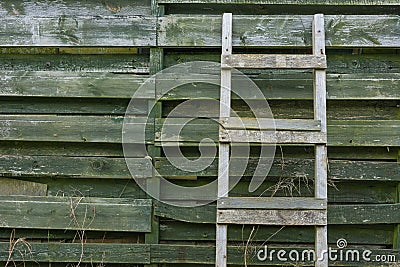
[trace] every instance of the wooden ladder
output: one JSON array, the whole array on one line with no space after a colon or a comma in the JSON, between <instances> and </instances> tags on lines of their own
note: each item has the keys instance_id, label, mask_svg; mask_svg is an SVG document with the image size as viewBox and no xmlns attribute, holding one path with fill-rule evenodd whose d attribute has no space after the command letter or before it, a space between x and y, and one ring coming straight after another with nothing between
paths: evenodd
<instances>
[{"instance_id":1,"label":"wooden ladder","mask_svg":"<svg viewBox=\"0 0 400 267\"><path fill-rule=\"evenodd\" d=\"M326 114L326 66L324 20L323 14L314 14L312 30L313 54L307 55L274 55L252 54L232 54L232 13L224 13L222 27L221 83L220 92L220 120L224 122L224 126L220 126L219 151L218 184L217 218L216 233L216 267L227 267L227 234L228 224L285 225L315 225L315 267L328 266L327 252L328 248L327 239L327 137ZM296 144L315 144L315 197L252 197L240 198L228 197L229 185L229 165L230 143L248 142L248 141L257 143ZM276 126L276 131L273 135L269 132L262 128L263 122L259 121L257 127L243 119L243 129L238 128L237 118L230 117L231 97L232 68L296 69L313 69L314 107L314 120L275 120ZM290 124L294 127L286 127Z\"/></svg>"}]
</instances>

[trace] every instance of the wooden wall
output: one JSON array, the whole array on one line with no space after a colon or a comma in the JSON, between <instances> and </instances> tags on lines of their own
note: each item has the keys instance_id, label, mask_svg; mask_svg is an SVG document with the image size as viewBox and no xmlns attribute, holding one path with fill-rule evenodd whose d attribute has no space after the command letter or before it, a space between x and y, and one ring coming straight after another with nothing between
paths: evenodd
<instances>
[{"instance_id":1,"label":"wooden wall","mask_svg":"<svg viewBox=\"0 0 400 267\"><path fill-rule=\"evenodd\" d=\"M180 63L198 60L220 61L221 13L233 12L234 52L259 53L308 53L311 45L311 20L314 13L325 13L327 57L329 189L329 243L335 248L337 239L346 238L349 248L356 247L373 250L375 254L394 254L400 261L400 190L400 4L394 0L314 0L213 0L55 1L7 0L0 3L0 264L38 266L212 266L215 256L215 204L194 208L176 208L151 200L134 181L126 166L121 143L123 117L132 94L153 74L162 69ZM147 146L149 155L138 149L131 156L137 167L136 177L152 178L152 163L161 174L175 180L178 184L192 186L200 185L217 178L217 160L207 169L190 175L171 166L154 137L160 130L164 119L173 108L188 99L204 96L218 99L218 88L203 84L189 84L164 94L161 87L138 100L134 110L136 117L150 117L154 123L148 132ZM260 87L276 118L312 118L312 77L310 71L245 70L244 71ZM313 147L283 146L277 148L276 160L266 183L251 196L271 195L271 188L278 180L292 181L275 194L312 196L313 163ZM227 261L234 265L243 265L245 243L252 252L265 241L272 247L312 247L314 235L312 227L271 227L229 226L230 253ZM205 119L200 119L186 127L181 136L185 146L182 150L187 157L198 157L197 142L206 137L218 140L218 126ZM247 196L248 179L244 179L232 191L232 196ZM233 99L233 107L243 117L251 113L241 100ZM250 253L248 262L255 265L281 265L281 262L260 262ZM348 263L341 261L334 265L366 266L366 262ZM154 110L149 110L158 94L163 95ZM212 108L204 105L198 109L216 113ZM251 162L245 176L250 175L254 167ZM253 147L252 156L257 157L257 147Z\"/></svg>"}]
</instances>

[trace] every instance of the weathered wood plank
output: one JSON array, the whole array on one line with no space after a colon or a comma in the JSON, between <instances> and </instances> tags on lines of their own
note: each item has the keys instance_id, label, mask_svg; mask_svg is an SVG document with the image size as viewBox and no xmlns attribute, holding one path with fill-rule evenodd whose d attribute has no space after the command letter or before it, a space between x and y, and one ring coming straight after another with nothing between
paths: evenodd
<instances>
[{"instance_id":1,"label":"weathered wood plank","mask_svg":"<svg viewBox=\"0 0 400 267\"><path fill-rule=\"evenodd\" d=\"M329 160L329 168L328 175L329 179L342 180L355 180L398 181L400 178L400 165L398 162L366 161L334 160ZM284 157L283 160L279 159L275 159L268 176L285 177L301 177L314 178L314 159L292 159ZM161 175L168 176L183 176L188 174L184 171L176 169L166 158L157 158L155 164L156 168ZM269 163L270 159L261 159L259 163L259 158L249 158L248 162L248 166L243 176L249 176L253 174L255 167L257 163L262 166ZM202 176L217 176L217 162L215 159L209 167L201 171L191 173L191 175ZM236 168L235 164L231 163L229 172L233 175L239 175L242 170ZM244 158L234 158L230 160L233 161L248 160ZM191 166L195 166L195 162L191 161ZM174 162L179 162L179 159L174 159ZM179 166L185 167L184 164Z\"/></svg>"},{"instance_id":2,"label":"weathered wood plank","mask_svg":"<svg viewBox=\"0 0 400 267\"><path fill-rule=\"evenodd\" d=\"M370 6L393 5L400 5L396 0L360 0L362 1L346 0L342 1L338 0L325 0L321 1L315 0L305 0L301 1L291 0L233 0L159 0L159 3L164 4L190 4L194 3L205 4L263 4L286 5L296 5L300 6L305 5L313 5L324 6L328 5L339 6L343 5L350 6L363 6L367 5Z\"/></svg>"},{"instance_id":3,"label":"weathered wood plank","mask_svg":"<svg viewBox=\"0 0 400 267\"><path fill-rule=\"evenodd\" d=\"M74 73L62 71L57 62L53 62L50 57L51 68L57 71L10 71L11 66L16 63L6 62L0 68L10 68L0 73L2 87L1 96L23 96L56 97L101 97L130 99L135 91L145 80L148 76L130 76L107 73ZM400 96L397 89L400 83L400 74L330 74L327 79L328 100L349 100L353 99L360 100L366 99L371 100L377 99L398 100ZM312 78L306 74L261 74L252 79L260 88L267 100L280 99L312 99ZM191 84L180 87L165 94L160 88L159 96L163 95L162 100L187 99L206 95L212 98L220 97L214 86L201 83L195 83L196 87L192 88ZM98 66L99 71L133 72L148 72L148 68L115 66L111 61L108 66L101 67L100 62ZM91 71L97 63L92 61L93 66L78 66L64 65L65 70L84 70ZM36 70L45 70L46 58L41 61L37 59L38 63ZM154 97L154 92L148 92L150 97ZM239 99L234 94L233 99Z\"/></svg>"},{"instance_id":4,"label":"weathered wood plank","mask_svg":"<svg viewBox=\"0 0 400 267\"><path fill-rule=\"evenodd\" d=\"M9 73L12 78L11 72L25 71L27 72L46 71L50 71L89 72L111 72L122 73L145 74L149 74L149 56L145 54L132 54L128 55L120 54L90 54L86 55L78 54L21 54L0 54L0 69L3 75ZM64 73L64 77L69 74ZM29 77L29 73L25 73ZM32 72L32 76L36 75ZM31 80L34 81L33 76ZM43 75L43 73L38 73Z\"/></svg>"},{"instance_id":5,"label":"weathered wood plank","mask_svg":"<svg viewBox=\"0 0 400 267\"><path fill-rule=\"evenodd\" d=\"M130 179L132 176L128 169L124 158L90 157L74 157L52 156L3 156L0 156L0 174L4 176L19 177L23 176L44 177L59 177L82 178L125 179ZM135 178L145 178L152 177L152 166L151 159L147 158L128 158L129 163L135 170Z\"/></svg>"},{"instance_id":6,"label":"weathered wood plank","mask_svg":"<svg viewBox=\"0 0 400 267\"><path fill-rule=\"evenodd\" d=\"M332 120L340 118L342 120L396 120L398 117L398 111L400 107L397 107L399 101L370 100L366 101L362 100L348 101L344 102L342 101L328 100L327 114L328 120ZM268 100L269 105L275 119L313 119L313 103L309 100L293 100L289 101L283 100ZM213 119L218 112L214 105L210 104L210 100L196 100L199 105L194 105L190 108L186 105L181 105L179 109L175 109L175 116L184 117L188 117L188 114L202 114L202 116ZM232 100L232 108L237 112L237 116L244 118L250 118L255 116L243 101ZM163 101L163 117L167 117L176 106L181 103L181 100ZM266 111L261 110L257 110L261 116L268 116ZM253 100L249 100L252 104Z\"/></svg>"},{"instance_id":7,"label":"weathered wood plank","mask_svg":"<svg viewBox=\"0 0 400 267\"><path fill-rule=\"evenodd\" d=\"M127 135L125 141L135 143L152 143L153 122L145 117L137 117L128 119L121 116L67 116L45 115L0 115L0 136L2 140L29 141L43 141L66 142L94 142L117 143L122 142L122 128L124 120L126 120L125 126L125 130L129 130L129 135ZM147 133L143 139L141 134L142 129L141 124L146 124ZM134 133L138 133L137 137Z\"/></svg>"},{"instance_id":8,"label":"weathered wood plank","mask_svg":"<svg viewBox=\"0 0 400 267\"><path fill-rule=\"evenodd\" d=\"M20 16L5 16L1 17L0 30L3 34L0 38L2 46L156 46L156 21L154 17L140 16L88 16L67 16L63 15L50 17L33 17L22 15Z\"/></svg>"},{"instance_id":9,"label":"weathered wood plank","mask_svg":"<svg viewBox=\"0 0 400 267\"><path fill-rule=\"evenodd\" d=\"M54 71L48 72L44 71L34 72L25 72L14 71L10 72L4 72L0 73L1 86L0 93L1 96L22 96L49 97L74 98L78 97L87 98L131 98L144 83L149 76L131 76L121 74L105 73L89 73L83 72L77 73L61 71ZM141 90L142 94L138 94L136 98L151 99L155 99L155 89L146 86L146 91Z\"/></svg>"},{"instance_id":10,"label":"weathered wood plank","mask_svg":"<svg viewBox=\"0 0 400 267\"><path fill-rule=\"evenodd\" d=\"M74 230L122 231L147 232L151 232L151 219L152 201L145 199L113 199L91 198L43 197L0 197L1 200L0 209L1 216L0 221L0 226L8 228L56 229Z\"/></svg>"},{"instance_id":11,"label":"weathered wood plank","mask_svg":"<svg viewBox=\"0 0 400 267\"><path fill-rule=\"evenodd\" d=\"M256 54L234 54L232 55L226 55L221 57L221 63L223 67L259 69L312 69L314 68L323 69L327 67L326 62L326 56L300 55L278 55Z\"/></svg>"},{"instance_id":12,"label":"weathered wood plank","mask_svg":"<svg viewBox=\"0 0 400 267\"><path fill-rule=\"evenodd\" d=\"M396 146L400 146L400 125L398 120L330 120L328 123L328 146L387 146L391 147ZM176 142L185 142L181 144L187 146L197 145L197 143L206 138L212 139L214 142L218 140L218 123L209 119L195 119L186 124L180 133L176 131L170 131L165 129L176 129L181 126L180 121L176 120L176 125L174 125L175 118L168 118L168 128L163 129L163 120L156 121L156 136L160 137L156 139L158 145L158 140L163 140L165 145L176 145ZM259 132L254 134L257 141L262 139L256 135L260 133ZM278 139L279 131L277 131L277 141L282 141ZM326 141L321 139L320 143ZM242 134L246 139L245 133ZM171 144L167 143L171 141ZM228 131L232 132L233 130ZM247 137L251 138L252 136Z\"/></svg>"},{"instance_id":13,"label":"weathered wood plank","mask_svg":"<svg viewBox=\"0 0 400 267\"><path fill-rule=\"evenodd\" d=\"M334 243L340 238L346 237L347 243L361 244L392 245L393 227L390 225L329 225L328 239L329 243ZM193 228L193 224L182 222L165 220L161 222L160 231L160 240L165 241L211 241L215 240L215 225L211 224L197 224ZM314 242L314 227L305 227L287 226L281 230L279 226L260 226L255 233L253 231L252 242L265 242L267 236L270 243L283 242L300 243L310 243ZM230 241L242 242L247 240L253 227L251 226L231 225L228 230L228 237Z\"/></svg>"},{"instance_id":14,"label":"weathered wood plank","mask_svg":"<svg viewBox=\"0 0 400 267\"><path fill-rule=\"evenodd\" d=\"M397 89L400 83L400 75L396 74L331 74L327 76L327 99L334 100L376 100L380 99L385 100L399 100L400 94ZM297 99L310 100L313 98L312 91L312 78L310 74L261 74L254 77L250 76L260 89L267 100L274 100ZM168 92L161 92L158 94L164 100L174 100L204 97L206 95L211 98L219 98L218 92L215 85L199 83L188 84ZM245 94L241 97L245 99L255 99L254 96ZM232 95L233 100L239 99L238 96Z\"/></svg>"},{"instance_id":15,"label":"weathered wood plank","mask_svg":"<svg viewBox=\"0 0 400 267\"><path fill-rule=\"evenodd\" d=\"M228 224L240 224L263 225L326 225L327 223L326 211L322 210L265 210L243 209L224 209L217 211L217 223Z\"/></svg>"},{"instance_id":16,"label":"weathered wood plank","mask_svg":"<svg viewBox=\"0 0 400 267\"><path fill-rule=\"evenodd\" d=\"M313 198L299 197L234 197L228 197L224 198L218 199L217 204L218 209L271 209L269 210L278 209L284 210L287 209L296 209L300 210L307 209L312 209L316 210L321 209L326 209L327 204L326 200Z\"/></svg>"},{"instance_id":17,"label":"weathered wood plank","mask_svg":"<svg viewBox=\"0 0 400 267\"><path fill-rule=\"evenodd\" d=\"M363 205L328 205L328 224L336 224L340 225L349 224L389 224L398 223L400 220L400 204L365 204ZM179 221L195 223L216 223L216 205L211 205L203 206L188 210L180 209L179 210L175 207L167 207L163 204L159 204L154 211L157 216L178 220ZM232 218L234 219L236 211L232 213ZM253 221L253 224L259 224L260 222ZM243 221L250 217L244 216Z\"/></svg>"},{"instance_id":18,"label":"weathered wood plank","mask_svg":"<svg viewBox=\"0 0 400 267\"><path fill-rule=\"evenodd\" d=\"M3 196L8 195L6 196L16 195L39 196L46 196L47 194L47 184L39 183L32 182L14 179L2 178L0 178L0 195Z\"/></svg>"},{"instance_id":19,"label":"weathered wood plank","mask_svg":"<svg viewBox=\"0 0 400 267\"><path fill-rule=\"evenodd\" d=\"M0 13L2 17L7 16L22 16L24 15L30 17L46 17L50 15L54 16L58 15L71 16L108 16L117 15L121 16L136 15L151 15L151 5L150 0L139 0L132 2L133 1L123 0L113 1L112 3L104 2L90 1L79 3L72 1L55 2L37 1L30 1L19 0L15 1L3 1L0 7Z\"/></svg>"},{"instance_id":20,"label":"weathered wood plank","mask_svg":"<svg viewBox=\"0 0 400 267\"><path fill-rule=\"evenodd\" d=\"M307 47L311 46L311 30L312 16L291 16L234 16L233 21L233 46L277 47ZM398 47L399 39L398 16L367 16L325 16L326 47ZM188 47L218 47L221 43L221 16L171 16L159 18L160 27L159 32L159 46ZM285 34L281 29L285 27ZM267 30L269 35L264 35Z\"/></svg>"},{"instance_id":21,"label":"weathered wood plank","mask_svg":"<svg viewBox=\"0 0 400 267\"><path fill-rule=\"evenodd\" d=\"M284 144L293 143L304 144L327 143L326 134L321 133L317 132L299 131L267 131L245 130L224 130L220 132L220 142L245 143L254 143L277 144ZM169 139L164 141L170 141Z\"/></svg>"},{"instance_id":22,"label":"weathered wood plank","mask_svg":"<svg viewBox=\"0 0 400 267\"><path fill-rule=\"evenodd\" d=\"M32 249L29 252L22 242L16 245L16 246L11 259L17 262L20 261L27 262L34 261L36 265L40 262L79 262L93 264L94 262L103 263L150 263L150 246L143 244L92 244L84 243L82 254L82 245L78 243L61 243L57 242L45 243L30 242L29 245ZM0 254L0 261L8 261L10 242L0 242L0 249L3 253Z\"/></svg>"},{"instance_id":23,"label":"weathered wood plank","mask_svg":"<svg viewBox=\"0 0 400 267\"><path fill-rule=\"evenodd\" d=\"M364 77L369 77L371 75L382 73L392 73L396 76L399 71L400 67L400 59L394 55L396 55L396 49L390 49L387 51L379 49L378 51L371 54L366 53L362 54L352 54L348 52L352 50L334 51L336 50L327 49L327 65L330 67L326 70L328 74L358 74L363 73ZM192 49L190 53L180 50L176 51L172 50L165 54L165 64L167 68L176 64L181 63L199 60L204 60L216 62L220 62L220 54L208 50ZM264 75L271 75L270 79L278 77L283 72L282 70L273 72L272 70L265 71L245 69L240 70L248 75L259 75L261 72ZM298 74L310 79L312 78L308 73ZM262 52L267 53L272 53L275 51L270 51L263 49ZM385 51L384 53L380 53L379 51Z\"/></svg>"},{"instance_id":24,"label":"weathered wood plank","mask_svg":"<svg viewBox=\"0 0 400 267\"><path fill-rule=\"evenodd\" d=\"M273 129L278 130L307 131L321 131L321 125L320 121L314 120L289 120L283 119L253 118L247 118L231 117L229 118L224 118L220 119L220 123L221 123L224 129L248 129L269 130Z\"/></svg>"}]
</instances>

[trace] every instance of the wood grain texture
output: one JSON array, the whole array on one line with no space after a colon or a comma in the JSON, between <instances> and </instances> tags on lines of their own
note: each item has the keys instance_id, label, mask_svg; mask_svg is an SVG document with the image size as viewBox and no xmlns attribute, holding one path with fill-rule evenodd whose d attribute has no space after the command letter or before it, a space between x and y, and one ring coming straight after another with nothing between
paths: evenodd
<instances>
[{"instance_id":1,"label":"wood grain texture","mask_svg":"<svg viewBox=\"0 0 400 267\"><path fill-rule=\"evenodd\" d=\"M217 211L217 223L236 224L266 225L302 225L300 226L309 225L327 225L326 216L326 210L268 210L246 209L224 209Z\"/></svg>"},{"instance_id":2,"label":"wood grain texture","mask_svg":"<svg viewBox=\"0 0 400 267\"><path fill-rule=\"evenodd\" d=\"M277 55L255 54L234 54L232 55L226 55L221 57L221 63L223 67L241 68L258 69L311 69L315 68L318 69L322 69L326 68L326 56L300 55Z\"/></svg>"},{"instance_id":3,"label":"wood grain texture","mask_svg":"<svg viewBox=\"0 0 400 267\"><path fill-rule=\"evenodd\" d=\"M151 142L152 136L153 124L150 118L147 123L147 117L137 117L129 119L121 116L67 116L45 115L0 115L0 136L2 140L39 141L68 142L91 142L122 143L122 127L125 119L124 130L128 132L125 137L125 142L142 143ZM147 135L143 136L143 126L148 128Z\"/></svg>"},{"instance_id":4,"label":"wood grain texture","mask_svg":"<svg viewBox=\"0 0 400 267\"><path fill-rule=\"evenodd\" d=\"M245 143L252 143L275 144L314 144L319 143L319 144L327 142L326 134L322 134L318 132L298 131L267 131L245 130L223 130L220 134L220 142Z\"/></svg>"},{"instance_id":5,"label":"wood grain texture","mask_svg":"<svg viewBox=\"0 0 400 267\"><path fill-rule=\"evenodd\" d=\"M0 172L2 176L21 177L21 176L46 177L55 177L84 178L120 179L131 179L132 175L135 175L135 178L147 178L152 177L152 166L151 159L147 158L127 158L131 168L135 170L134 174L130 173L127 167L127 164L124 158L92 157L78 157L56 156L10 156L4 155L0 157Z\"/></svg>"},{"instance_id":6,"label":"wood grain texture","mask_svg":"<svg viewBox=\"0 0 400 267\"><path fill-rule=\"evenodd\" d=\"M311 47L311 30L312 16L292 16L234 16L233 21L233 46L252 47ZM399 39L398 16L325 16L326 47L398 47ZM199 46L218 47L221 43L221 16L174 16L170 15L159 19L160 26L159 33L159 46L187 47L195 47ZM267 30L269 34L264 34ZM285 31L281 30L285 27Z\"/></svg>"},{"instance_id":7,"label":"wood grain texture","mask_svg":"<svg viewBox=\"0 0 400 267\"><path fill-rule=\"evenodd\" d=\"M217 204L218 209L271 209L269 210L278 209L284 210L286 209L290 210L292 209L296 210L319 209L326 209L327 204L325 199L321 199L301 197L236 197L229 197L225 198L218 199Z\"/></svg>"},{"instance_id":8,"label":"wood grain texture","mask_svg":"<svg viewBox=\"0 0 400 267\"><path fill-rule=\"evenodd\" d=\"M328 175L329 179L342 180L355 180L398 181L400 178L400 164L396 162L345 160L329 160L329 170ZM284 158L283 161L279 159L275 159L270 171L268 175L279 177L303 177L314 178L314 159L306 159ZM179 170L169 162L166 158L157 158L155 165L160 174L167 176L183 176L188 174L185 171ZM269 164L271 159L261 159L259 163L259 158L254 157L249 159L247 168L244 175L249 176L253 175L254 170L257 163L261 166ZM217 160L214 160L208 168L190 174L202 177L213 176L217 176ZM246 161L248 158L232 158L229 172L233 175L239 175L242 170L235 168L234 162ZM197 165L192 160L197 158L189 158L193 167ZM174 162L179 162L179 159L174 159ZM184 168L185 164L179 165Z\"/></svg>"},{"instance_id":9,"label":"wood grain texture","mask_svg":"<svg viewBox=\"0 0 400 267\"><path fill-rule=\"evenodd\" d=\"M108 16L117 15L121 16L142 15L151 15L151 11L150 0L138 0L133 2L126 0L119 0L111 2L92 1L80 2L71 1L69 0L60 2L36 1L30 1L18 0L16 1L3 1L0 7L0 14L3 16L18 16L41 17L56 16L60 15L69 16Z\"/></svg>"},{"instance_id":10,"label":"wood grain texture","mask_svg":"<svg viewBox=\"0 0 400 267\"><path fill-rule=\"evenodd\" d=\"M296 5L300 6L305 5L316 5L320 6L331 5L335 6L338 5L346 5L363 6L367 5L369 6L392 5L399 5L396 0L360 0L362 1L346 0L342 1L338 0L325 0L321 1L315 0L304 0L300 1L292 0L233 0L159 0L159 3L166 4L188 4L192 3L211 4L263 4L270 5L268 4L285 5Z\"/></svg>"},{"instance_id":11,"label":"wood grain texture","mask_svg":"<svg viewBox=\"0 0 400 267\"><path fill-rule=\"evenodd\" d=\"M328 205L328 224L348 225L349 224L389 224L398 223L400 219L399 204L364 204L362 205ZM215 216L216 206L212 205L204 206L189 210L178 210L175 208L167 208L160 204L156 207L155 212L158 216L168 218L174 219L179 221L195 223L209 223L213 224L217 221ZM243 215L243 221L247 219L251 220L251 217ZM235 212L231 212L232 215L232 219L235 219ZM254 220L253 224L260 224L259 223Z\"/></svg>"},{"instance_id":12,"label":"wood grain texture","mask_svg":"<svg viewBox=\"0 0 400 267\"><path fill-rule=\"evenodd\" d=\"M29 196L46 196L47 194L47 188L48 188L47 184L42 183L38 183L27 181L15 179L4 178L0 178L0 196L24 195Z\"/></svg>"},{"instance_id":13,"label":"wood grain texture","mask_svg":"<svg viewBox=\"0 0 400 267\"><path fill-rule=\"evenodd\" d=\"M117 74L102 72L90 73L84 72L74 73L62 71L54 71L48 72L44 71L36 72L24 72L4 72L0 73L0 77L2 86L0 92L0 96L22 96L27 97L32 96L36 97L87 98L131 98L137 91L139 87L143 85L149 76L140 75L136 76L129 76L121 74ZM149 89L140 94L136 94L138 99L155 99L155 89L145 86Z\"/></svg>"},{"instance_id":14,"label":"wood grain texture","mask_svg":"<svg viewBox=\"0 0 400 267\"><path fill-rule=\"evenodd\" d=\"M0 222L1 227L12 228L51 229L78 230L126 231L147 232L151 231L151 200L130 199L77 198L55 197L29 197L5 196L1 198L0 210L1 215Z\"/></svg>"},{"instance_id":15,"label":"wood grain texture","mask_svg":"<svg viewBox=\"0 0 400 267\"><path fill-rule=\"evenodd\" d=\"M224 129L245 129L268 130L274 129L277 130L282 130L305 131L320 131L321 127L320 121L314 120L299 120L279 119L257 118L247 118L232 117L228 118L221 118L220 121Z\"/></svg>"},{"instance_id":16,"label":"wood grain texture","mask_svg":"<svg viewBox=\"0 0 400 267\"><path fill-rule=\"evenodd\" d=\"M156 21L154 17L134 16L123 17L117 16L67 16L63 15L50 17L33 17L21 15L23 16L6 16L1 18L0 31L4 33L0 38L2 46L105 46L156 46Z\"/></svg>"}]
</instances>

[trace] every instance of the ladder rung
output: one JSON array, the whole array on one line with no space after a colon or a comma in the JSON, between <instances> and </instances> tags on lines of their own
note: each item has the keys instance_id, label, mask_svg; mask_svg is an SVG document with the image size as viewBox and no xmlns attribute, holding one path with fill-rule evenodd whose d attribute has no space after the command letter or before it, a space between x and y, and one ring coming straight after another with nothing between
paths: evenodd
<instances>
[{"instance_id":1,"label":"ladder rung","mask_svg":"<svg viewBox=\"0 0 400 267\"><path fill-rule=\"evenodd\" d=\"M220 142L245 143L254 143L277 144L327 144L327 138L326 133L305 131L269 131L247 130L220 130Z\"/></svg>"},{"instance_id":2,"label":"ladder rung","mask_svg":"<svg viewBox=\"0 0 400 267\"><path fill-rule=\"evenodd\" d=\"M268 210L246 209L228 209L224 210L217 210L217 224L243 224L266 225L327 225L327 214L326 210Z\"/></svg>"},{"instance_id":3,"label":"ladder rung","mask_svg":"<svg viewBox=\"0 0 400 267\"><path fill-rule=\"evenodd\" d=\"M232 55L221 55L221 61L222 67L243 68L254 68L281 69L327 69L326 56L306 55L293 55L289 54L285 55L279 54L274 55L256 54L234 54Z\"/></svg>"},{"instance_id":4,"label":"ladder rung","mask_svg":"<svg viewBox=\"0 0 400 267\"><path fill-rule=\"evenodd\" d=\"M231 117L229 118L222 118L221 123L225 129L247 129L266 130L270 130L274 129L279 130L304 131L321 131L321 122L317 120L290 119L282 119L260 118L249 118Z\"/></svg>"},{"instance_id":5,"label":"ladder rung","mask_svg":"<svg viewBox=\"0 0 400 267\"><path fill-rule=\"evenodd\" d=\"M327 209L327 203L326 199L318 199L310 197L226 197L218 200L218 209L276 209L289 210L293 209L302 210L310 210Z\"/></svg>"}]
</instances>

